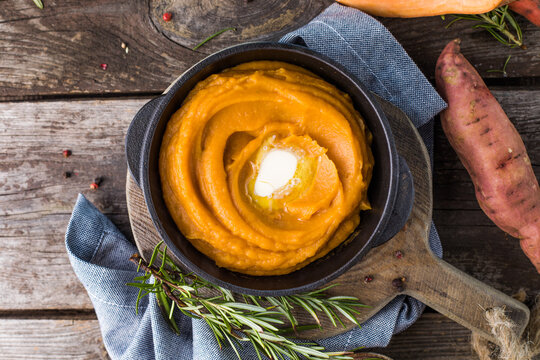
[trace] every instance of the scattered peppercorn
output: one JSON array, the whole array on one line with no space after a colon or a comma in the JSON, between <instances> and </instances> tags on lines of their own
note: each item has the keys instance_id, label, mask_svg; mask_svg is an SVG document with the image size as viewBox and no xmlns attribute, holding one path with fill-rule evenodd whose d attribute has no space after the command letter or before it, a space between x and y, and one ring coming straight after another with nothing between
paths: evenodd
<instances>
[{"instance_id":1,"label":"scattered peppercorn","mask_svg":"<svg viewBox=\"0 0 540 360\"><path fill-rule=\"evenodd\" d=\"M173 15L169 12L166 12L165 14L164 12L162 17L165 22L169 22L171 20L172 16Z\"/></svg>"},{"instance_id":2,"label":"scattered peppercorn","mask_svg":"<svg viewBox=\"0 0 540 360\"><path fill-rule=\"evenodd\" d=\"M399 250L394 253L396 254L394 254L397 259L401 259L403 258L403 254L402 251Z\"/></svg>"},{"instance_id":3,"label":"scattered peppercorn","mask_svg":"<svg viewBox=\"0 0 540 360\"><path fill-rule=\"evenodd\" d=\"M63 177L66 179L71 177L72 175L72 173L67 171L68 172L64 172L63 175Z\"/></svg>"},{"instance_id":4,"label":"scattered peppercorn","mask_svg":"<svg viewBox=\"0 0 540 360\"><path fill-rule=\"evenodd\" d=\"M106 70L108 66L106 63L102 63L101 65L100 63L100 66L102 70Z\"/></svg>"},{"instance_id":5,"label":"scattered peppercorn","mask_svg":"<svg viewBox=\"0 0 540 360\"><path fill-rule=\"evenodd\" d=\"M90 184L90 188L93 190L97 190L99 187L102 181L102 178L98 177L96 178L95 178L93 183Z\"/></svg>"},{"instance_id":6,"label":"scattered peppercorn","mask_svg":"<svg viewBox=\"0 0 540 360\"><path fill-rule=\"evenodd\" d=\"M72 154L71 150L67 149L66 149L62 151L64 157L66 158L72 155Z\"/></svg>"},{"instance_id":7,"label":"scattered peppercorn","mask_svg":"<svg viewBox=\"0 0 540 360\"><path fill-rule=\"evenodd\" d=\"M373 276L371 275L367 275L366 277L365 275L364 282L365 283L367 283L365 284L372 282L373 280Z\"/></svg>"},{"instance_id":8,"label":"scattered peppercorn","mask_svg":"<svg viewBox=\"0 0 540 360\"><path fill-rule=\"evenodd\" d=\"M393 280L392 281L392 286L397 289L400 293L401 292L404 290L404 283L406 279L407 278L403 277L401 278L397 278Z\"/></svg>"}]
</instances>

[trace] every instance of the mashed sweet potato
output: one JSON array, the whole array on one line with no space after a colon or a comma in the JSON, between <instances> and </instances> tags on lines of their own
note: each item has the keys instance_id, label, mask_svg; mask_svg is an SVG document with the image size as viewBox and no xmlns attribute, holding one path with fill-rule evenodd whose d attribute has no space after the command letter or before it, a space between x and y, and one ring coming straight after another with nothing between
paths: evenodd
<instances>
[{"instance_id":1,"label":"mashed sweet potato","mask_svg":"<svg viewBox=\"0 0 540 360\"><path fill-rule=\"evenodd\" d=\"M359 211L371 209L366 195L373 167L373 157L370 149L371 137L360 115L354 108L349 96L307 70L287 63L268 61L257 61L242 64L211 76L197 84L187 97L180 109L171 117L162 141L159 163L163 194L167 207L180 230L198 250L214 260L219 266L250 275L276 275L289 273L325 255L346 239L360 222ZM287 150L298 159L293 178L285 185L268 196L259 196L254 190L254 183L264 157L274 149Z\"/></svg>"}]
</instances>

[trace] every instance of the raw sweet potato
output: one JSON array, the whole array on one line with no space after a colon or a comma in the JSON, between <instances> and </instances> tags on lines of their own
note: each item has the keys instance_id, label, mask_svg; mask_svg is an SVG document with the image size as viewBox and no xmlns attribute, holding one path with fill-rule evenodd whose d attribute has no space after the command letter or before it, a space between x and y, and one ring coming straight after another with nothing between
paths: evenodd
<instances>
[{"instance_id":1,"label":"raw sweet potato","mask_svg":"<svg viewBox=\"0 0 540 360\"><path fill-rule=\"evenodd\" d=\"M478 14L488 12L496 8L509 2L511 0L417 0L413 1L409 0L337 0L339 3L360 9L372 15L388 17L406 17L404 18L431 16L449 14Z\"/></svg>"},{"instance_id":2,"label":"raw sweet potato","mask_svg":"<svg viewBox=\"0 0 540 360\"><path fill-rule=\"evenodd\" d=\"M478 73L460 52L459 38L448 44L439 57L436 67L436 81L438 90L448 104L448 108L441 113L442 127L449 141L472 178L480 207L497 226L509 234L520 239L522 249L540 273L540 190L522 139L513 125Z\"/></svg>"},{"instance_id":3,"label":"raw sweet potato","mask_svg":"<svg viewBox=\"0 0 540 360\"><path fill-rule=\"evenodd\" d=\"M538 26L540 26L540 0L519 0L513 2L509 4L510 9L523 16L527 18L529 21Z\"/></svg>"}]
</instances>

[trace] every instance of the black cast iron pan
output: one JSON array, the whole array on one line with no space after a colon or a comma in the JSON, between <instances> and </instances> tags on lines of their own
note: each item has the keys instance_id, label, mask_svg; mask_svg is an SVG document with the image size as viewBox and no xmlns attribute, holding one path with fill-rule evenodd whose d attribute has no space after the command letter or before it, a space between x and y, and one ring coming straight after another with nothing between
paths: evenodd
<instances>
[{"instance_id":1,"label":"black cast iron pan","mask_svg":"<svg viewBox=\"0 0 540 360\"><path fill-rule=\"evenodd\" d=\"M389 239L398 232L407 219L412 207L413 193L412 178L405 162L398 156L390 128L384 113L365 87L344 68L330 59L301 46L277 43L247 43L225 49L207 57L182 74L168 89L164 94L146 104L136 115L128 131L126 139L126 152L130 172L143 191L149 213L161 237L184 266L212 283L240 293L269 296L277 296L306 291L321 287L341 274L352 266L372 248ZM201 253L181 234L169 213L163 199L158 168L158 162L161 139L168 121L174 112L179 109L184 99L195 84L212 74L242 63L256 60L271 60L282 61L301 66L313 72L351 96L355 107L361 114L373 135L372 149L375 160L373 176L368 193L373 209L361 213L361 223L346 241L326 256L290 274L277 276L252 276L238 273L219 267L210 259Z\"/></svg>"}]
</instances>

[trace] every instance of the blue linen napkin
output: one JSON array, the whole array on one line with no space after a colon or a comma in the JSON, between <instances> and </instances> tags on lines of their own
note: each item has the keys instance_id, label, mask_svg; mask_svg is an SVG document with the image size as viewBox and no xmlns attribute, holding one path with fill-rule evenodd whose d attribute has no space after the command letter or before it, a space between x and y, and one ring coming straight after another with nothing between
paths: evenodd
<instances>
[{"instance_id":1,"label":"blue linen napkin","mask_svg":"<svg viewBox=\"0 0 540 360\"><path fill-rule=\"evenodd\" d=\"M127 260L137 250L100 211L80 194L66 233L66 247L73 269L86 289L94 306L100 325L104 342L111 359L235 359L237 355L229 348L220 349L212 333L204 322L180 315L175 318L182 334L177 335L172 332L163 318L154 296L145 297L140 303L139 314L135 314L136 289L125 285L138 275L135 265ZM396 40L383 25L371 17L357 10L333 4L307 25L283 37L281 41L303 45L328 56L345 66L371 90L402 109L419 130L431 155L433 140L433 117L447 106ZM362 328L356 328L344 334L318 341L330 351L349 350L360 346L371 347L382 347L387 345L392 335L405 329L417 320L425 306L411 297L400 296L363 324ZM442 249L439 238L432 223L430 234L430 246L438 256L442 256ZM240 350L244 359L257 358L249 345Z\"/></svg>"}]
</instances>

